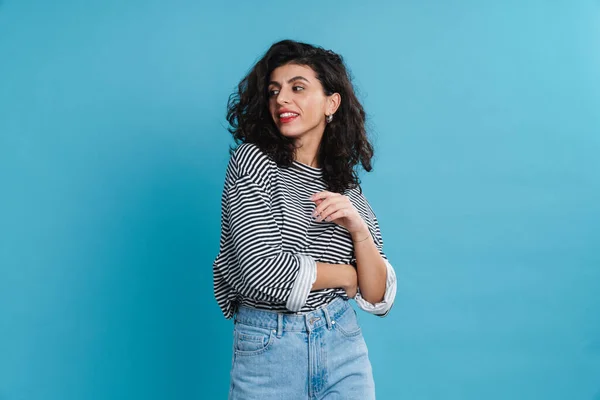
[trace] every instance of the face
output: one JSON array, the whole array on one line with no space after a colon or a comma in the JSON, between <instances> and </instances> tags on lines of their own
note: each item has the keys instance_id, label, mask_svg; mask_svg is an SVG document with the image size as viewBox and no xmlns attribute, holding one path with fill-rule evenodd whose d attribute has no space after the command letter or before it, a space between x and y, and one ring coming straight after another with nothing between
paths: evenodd
<instances>
[{"instance_id":1,"label":"face","mask_svg":"<svg viewBox=\"0 0 600 400\"><path fill-rule=\"evenodd\" d=\"M326 114L333 114L339 105L339 94L326 96L322 86L313 69L307 66L292 64L286 64L275 69L270 76L270 82L268 86L269 106L269 111L275 123L282 135L289 137L298 137L306 135L312 135L321 136L325 128L326 122Z\"/></svg>"}]
</instances>

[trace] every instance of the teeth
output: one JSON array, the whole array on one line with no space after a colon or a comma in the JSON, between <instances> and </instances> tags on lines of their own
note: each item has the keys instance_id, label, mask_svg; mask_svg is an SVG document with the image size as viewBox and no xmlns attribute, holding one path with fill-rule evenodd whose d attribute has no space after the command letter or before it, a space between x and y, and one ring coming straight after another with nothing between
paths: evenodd
<instances>
[{"instance_id":1,"label":"teeth","mask_svg":"<svg viewBox=\"0 0 600 400\"><path fill-rule=\"evenodd\" d=\"M299 114L294 113L286 112L288 113L283 113L279 115L281 119L282 118L285 118L297 116Z\"/></svg>"}]
</instances>

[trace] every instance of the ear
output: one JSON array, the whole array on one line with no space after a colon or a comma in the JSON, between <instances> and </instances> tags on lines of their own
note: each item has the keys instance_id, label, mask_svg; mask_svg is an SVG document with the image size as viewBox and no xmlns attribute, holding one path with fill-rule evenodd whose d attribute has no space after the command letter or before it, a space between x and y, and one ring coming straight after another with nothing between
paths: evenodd
<instances>
[{"instance_id":1,"label":"ear","mask_svg":"<svg viewBox=\"0 0 600 400\"><path fill-rule=\"evenodd\" d=\"M326 114L330 115L335 113L338 109L341 103L341 97L339 93L335 93L327 97L327 101Z\"/></svg>"}]
</instances>

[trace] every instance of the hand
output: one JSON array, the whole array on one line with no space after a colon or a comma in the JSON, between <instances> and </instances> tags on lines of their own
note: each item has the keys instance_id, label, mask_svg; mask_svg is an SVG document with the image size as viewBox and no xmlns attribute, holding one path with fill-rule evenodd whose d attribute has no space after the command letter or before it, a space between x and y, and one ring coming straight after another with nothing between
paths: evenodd
<instances>
[{"instance_id":1,"label":"hand","mask_svg":"<svg viewBox=\"0 0 600 400\"><path fill-rule=\"evenodd\" d=\"M345 288L347 296L350 298L354 299L356 295L358 290L358 286L354 286L356 287L346 288Z\"/></svg>"},{"instance_id":2,"label":"hand","mask_svg":"<svg viewBox=\"0 0 600 400\"><path fill-rule=\"evenodd\" d=\"M317 204L312 216L319 216L315 221L320 221L324 220L328 222L333 222L345 228L351 234L368 231L366 223L362 218L355 207L351 202L348 196L328 191L322 191L312 195L310 199Z\"/></svg>"}]
</instances>

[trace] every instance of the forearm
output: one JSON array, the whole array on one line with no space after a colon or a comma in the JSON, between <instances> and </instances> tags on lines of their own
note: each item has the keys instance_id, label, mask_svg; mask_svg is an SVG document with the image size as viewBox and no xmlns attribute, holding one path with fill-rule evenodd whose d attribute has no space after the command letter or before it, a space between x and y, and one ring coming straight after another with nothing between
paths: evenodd
<instances>
[{"instance_id":1,"label":"forearm","mask_svg":"<svg viewBox=\"0 0 600 400\"><path fill-rule=\"evenodd\" d=\"M303 307L310 292L311 285L316 275L316 261L308 255L279 252L278 256L267 258L248 258L238 264L240 272L238 279L229 279L229 284L233 286L238 293L244 297L277 303L281 302L285 303L287 308L293 311L298 311ZM276 272L281 269L285 270L283 274Z\"/></svg>"},{"instance_id":2,"label":"forearm","mask_svg":"<svg viewBox=\"0 0 600 400\"><path fill-rule=\"evenodd\" d=\"M320 262L317 262L317 276L315 281L312 286L311 291L330 288L345 288L354 281L356 284L357 276L356 270L352 265L346 264L332 264Z\"/></svg>"},{"instance_id":3,"label":"forearm","mask_svg":"<svg viewBox=\"0 0 600 400\"><path fill-rule=\"evenodd\" d=\"M366 223L363 229L352 234L357 270L358 284L362 298L373 304L381 302L384 298L386 288L387 270L386 264L375 244Z\"/></svg>"}]
</instances>

